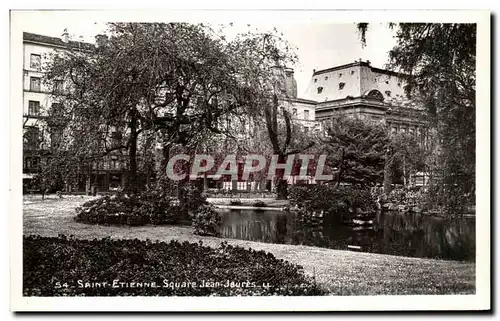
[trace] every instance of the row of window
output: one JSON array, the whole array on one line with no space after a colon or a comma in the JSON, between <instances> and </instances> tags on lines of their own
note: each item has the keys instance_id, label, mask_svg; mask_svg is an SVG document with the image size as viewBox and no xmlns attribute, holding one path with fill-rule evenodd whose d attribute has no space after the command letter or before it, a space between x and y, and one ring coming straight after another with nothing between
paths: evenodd
<instances>
[{"instance_id":1,"label":"row of window","mask_svg":"<svg viewBox=\"0 0 500 321\"><path fill-rule=\"evenodd\" d=\"M32 77L34 76L30 77L30 83L29 90L32 91L37 92L41 92L41 78L39 77ZM61 92L63 89L63 81L61 80L55 80L54 83L54 91L59 92Z\"/></svg>"},{"instance_id":2,"label":"row of window","mask_svg":"<svg viewBox=\"0 0 500 321\"><path fill-rule=\"evenodd\" d=\"M28 115L33 116L41 115L40 114L40 103L39 101L29 100L28 103ZM51 110L52 114L55 115L62 115L63 111L62 109L62 105L59 103L52 103Z\"/></svg>"},{"instance_id":3,"label":"row of window","mask_svg":"<svg viewBox=\"0 0 500 321\"><path fill-rule=\"evenodd\" d=\"M38 167L40 162L40 158L38 157L26 157L24 160L24 169L31 169L36 168Z\"/></svg>"},{"instance_id":4,"label":"row of window","mask_svg":"<svg viewBox=\"0 0 500 321\"><path fill-rule=\"evenodd\" d=\"M350 70L350 75L354 75L355 71L353 69L351 72ZM338 74L338 78L341 78L343 75L344 74L340 73ZM327 76L324 77L325 81L326 81L330 78ZM315 84L318 80L316 77L314 80L314 82Z\"/></svg>"},{"instance_id":5,"label":"row of window","mask_svg":"<svg viewBox=\"0 0 500 321\"><path fill-rule=\"evenodd\" d=\"M304 120L309 120L309 110L304 110ZM298 112L297 108L293 108L292 111L292 116L296 117L298 115L297 112Z\"/></svg>"},{"instance_id":6,"label":"row of window","mask_svg":"<svg viewBox=\"0 0 500 321\"><path fill-rule=\"evenodd\" d=\"M344 89L345 85L345 83L344 82L340 82L338 86L339 91L340 90ZM322 93L324 88L320 86L320 87L317 88L317 93L320 94Z\"/></svg>"}]
</instances>

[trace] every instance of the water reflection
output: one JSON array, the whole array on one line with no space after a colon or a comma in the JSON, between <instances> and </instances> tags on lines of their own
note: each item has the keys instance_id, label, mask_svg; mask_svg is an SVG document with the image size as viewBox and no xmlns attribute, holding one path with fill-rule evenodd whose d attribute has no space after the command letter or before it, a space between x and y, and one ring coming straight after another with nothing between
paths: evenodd
<instances>
[{"instance_id":1,"label":"water reflection","mask_svg":"<svg viewBox=\"0 0 500 321\"><path fill-rule=\"evenodd\" d=\"M307 228L298 222L295 213L274 211L228 210L220 210L223 214L223 221L221 232L223 237L271 243L292 244L298 244L347 250L348 245L361 247L361 251L396 255L474 261L475 257L475 221L471 219L465 219L458 221L453 221L413 214L389 213L379 213L375 219L373 225L367 228L359 227L351 227L334 223L325 223L322 227L314 228Z\"/></svg>"}]
</instances>

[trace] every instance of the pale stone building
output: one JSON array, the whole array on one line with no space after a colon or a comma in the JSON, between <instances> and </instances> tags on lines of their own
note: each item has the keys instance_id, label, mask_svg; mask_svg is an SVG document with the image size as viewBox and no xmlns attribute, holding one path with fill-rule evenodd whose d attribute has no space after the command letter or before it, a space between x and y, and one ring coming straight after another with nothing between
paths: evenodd
<instances>
[{"instance_id":1,"label":"pale stone building","mask_svg":"<svg viewBox=\"0 0 500 321\"><path fill-rule=\"evenodd\" d=\"M23 34L23 82L22 87L23 107L23 185L26 192L32 189L38 189L31 184L34 174L40 170L40 165L43 163L50 145L59 140L63 134L63 129L50 127L46 122L49 110L54 111L58 106L54 95L67 89L63 81L56 81L49 86L43 79L46 72L46 64L55 53L71 50L93 50L94 44L69 40L69 33L65 30L60 38L25 32ZM91 169L82 174L82 180L71 186L67 185L63 188L70 190L90 190L90 184L97 186L103 191L113 187L117 187L123 184L124 163L121 159L121 155L108 155L101 160L94 163Z\"/></svg>"},{"instance_id":2,"label":"pale stone building","mask_svg":"<svg viewBox=\"0 0 500 321\"><path fill-rule=\"evenodd\" d=\"M357 61L352 63L321 70L314 70L309 84L305 94L306 99L318 102L315 106L315 119L319 122L343 113L356 115L367 120L384 122L392 132L399 131L420 134L424 137L428 127L424 117L423 107L408 99L405 92L406 76L392 71L373 67L370 62Z\"/></svg>"}]
</instances>

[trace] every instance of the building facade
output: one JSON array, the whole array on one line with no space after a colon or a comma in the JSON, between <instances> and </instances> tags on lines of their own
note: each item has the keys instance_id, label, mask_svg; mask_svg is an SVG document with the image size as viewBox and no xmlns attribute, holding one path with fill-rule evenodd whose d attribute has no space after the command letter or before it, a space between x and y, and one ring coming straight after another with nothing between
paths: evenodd
<instances>
[{"instance_id":1,"label":"building facade","mask_svg":"<svg viewBox=\"0 0 500 321\"><path fill-rule=\"evenodd\" d=\"M22 86L23 108L23 186L25 192L34 191L39 191L40 187L33 182L34 175L39 172L46 159L51 156L49 150L60 138L63 128L55 128L48 125L49 112L57 111L58 103L54 98L58 91L64 91L65 85L61 80L49 85L43 80L46 72L46 64L55 53L71 50L93 50L94 44L70 40L66 30L60 38L24 32L23 37L23 82ZM86 168L82 168L82 177L78 178L76 182L63 186L63 190L72 191L90 191L92 184L103 190L118 187L123 184L124 166L123 155L107 155Z\"/></svg>"},{"instance_id":2,"label":"building facade","mask_svg":"<svg viewBox=\"0 0 500 321\"><path fill-rule=\"evenodd\" d=\"M405 91L406 81L406 76L389 70L372 67L369 61L356 61L356 62L313 72L312 77L305 94L306 99L317 102L315 106L315 116L317 121L323 121L341 114L355 115L363 119L384 122L392 132L409 132L425 136L429 128L424 117L425 113L422 107L407 98Z\"/></svg>"}]
</instances>

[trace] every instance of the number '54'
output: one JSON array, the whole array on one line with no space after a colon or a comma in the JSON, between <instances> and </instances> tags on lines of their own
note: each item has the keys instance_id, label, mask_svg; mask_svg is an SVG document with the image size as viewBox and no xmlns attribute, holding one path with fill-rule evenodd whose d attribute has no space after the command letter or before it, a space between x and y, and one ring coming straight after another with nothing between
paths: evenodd
<instances>
[{"instance_id":1,"label":"number '54'","mask_svg":"<svg viewBox=\"0 0 500 321\"><path fill-rule=\"evenodd\" d=\"M59 289L60 288L67 288L69 287L67 283L62 283L61 285L61 282L56 282L55 284L55 288Z\"/></svg>"}]
</instances>

